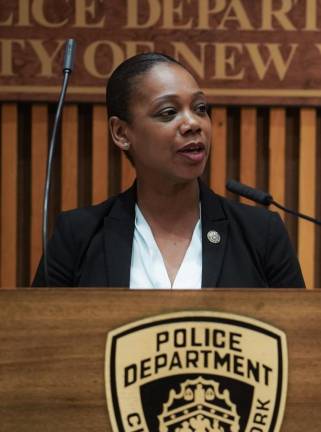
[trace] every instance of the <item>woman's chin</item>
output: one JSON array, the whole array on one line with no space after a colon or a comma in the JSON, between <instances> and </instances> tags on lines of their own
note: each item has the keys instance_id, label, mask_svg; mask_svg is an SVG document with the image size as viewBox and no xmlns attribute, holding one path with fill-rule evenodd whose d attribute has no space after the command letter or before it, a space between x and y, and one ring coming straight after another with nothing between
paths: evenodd
<instances>
[{"instance_id":1,"label":"woman's chin","mask_svg":"<svg viewBox=\"0 0 321 432\"><path fill-rule=\"evenodd\" d=\"M204 171L203 169L201 170L196 170L185 172L177 172L173 177L173 181L177 183L187 183L195 181L200 177L201 177Z\"/></svg>"}]
</instances>

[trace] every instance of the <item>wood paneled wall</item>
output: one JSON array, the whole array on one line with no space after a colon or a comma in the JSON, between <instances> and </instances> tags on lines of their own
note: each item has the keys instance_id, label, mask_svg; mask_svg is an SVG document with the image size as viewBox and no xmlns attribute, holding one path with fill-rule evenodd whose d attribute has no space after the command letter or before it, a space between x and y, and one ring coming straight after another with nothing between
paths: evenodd
<instances>
[{"instance_id":1,"label":"wood paneled wall","mask_svg":"<svg viewBox=\"0 0 321 432\"><path fill-rule=\"evenodd\" d=\"M312 108L234 107L212 107L213 142L212 151L204 178L217 193L237 199L225 191L225 183L228 178L234 178L250 185L269 190L275 199L289 207L319 218L321 217L321 146L320 137L321 111ZM0 287L28 286L34 274L41 252L42 199L49 137L55 112L55 104L2 103L1 107L0 176L1 183L0 212L1 245L0 254ZM105 107L101 105L80 104L65 106L55 162L50 209L50 227L59 211L99 202L127 187L132 183L135 174L127 159L112 145L107 131ZM301 263L307 286L312 288L321 286L321 229L308 222L281 213Z\"/></svg>"}]
</instances>

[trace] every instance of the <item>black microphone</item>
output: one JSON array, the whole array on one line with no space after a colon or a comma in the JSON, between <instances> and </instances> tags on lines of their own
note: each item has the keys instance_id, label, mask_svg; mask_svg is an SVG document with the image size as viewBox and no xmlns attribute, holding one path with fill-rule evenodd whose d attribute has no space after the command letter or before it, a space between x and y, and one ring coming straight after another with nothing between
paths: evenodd
<instances>
[{"instance_id":1,"label":"black microphone","mask_svg":"<svg viewBox=\"0 0 321 432\"><path fill-rule=\"evenodd\" d=\"M50 285L48 270L48 254L47 250L48 236L48 207L51 182L52 163L55 150L57 132L60 122L61 115L66 92L68 83L69 77L73 69L73 62L76 43L74 39L70 39L66 42L63 71L64 77L60 94L51 137L48 156L44 195L43 214L43 227L42 231L43 251L43 255L44 275L47 287L51 286Z\"/></svg>"},{"instance_id":2,"label":"black microphone","mask_svg":"<svg viewBox=\"0 0 321 432\"><path fill-rule=\"evenodd\" d=\"M226 184L226 188L231 192L249 199L260 204L267 206L272 204L286 212L302 218L314 223L321 226L321 221L319 220L303 214L287 208L273 200L273 197L269 193L250 187L232 179L230 179Z\"/></svg>"},{"instance_id":3,"label":"black microphone","mask_svg":"<svg viewBox=\"0 0 321 432\"><path fill-rule=\"evenodd\" d=\"M273 200L272 196L269 194L265 192L258 190L246 185L232 179L230 179L226 184L226 188L230 191L237 194L263 205L270 205Z\"/></svg>"}]
</instances>

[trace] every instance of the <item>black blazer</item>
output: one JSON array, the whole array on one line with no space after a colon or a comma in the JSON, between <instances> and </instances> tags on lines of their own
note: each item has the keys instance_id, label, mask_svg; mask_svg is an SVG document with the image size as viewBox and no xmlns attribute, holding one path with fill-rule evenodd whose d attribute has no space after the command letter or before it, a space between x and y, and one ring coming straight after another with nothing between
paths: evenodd
<instances>
[{"instance_id":1,"label":"black blazer","mask_svg":"<svg viewBox=\"0 0 321 432\"><path fill-rule=\"evenodd\" d=\"M200 182L201 215L202 229L202 287L303 287L304 283L300 267L284 226L278 214L260 208L248 206L233 202L217 195ZM129 190L98 205L65 212L59 215L54 233L48 245L48 268L51 286L110 287L129 287L130 273L135 214L136 188L135 183ZM45 286L43 263L41 260L32 286ZM211 243L207 238L207 233L213 229L220 234L220 243Z\"/></svg>"}]
</instances>

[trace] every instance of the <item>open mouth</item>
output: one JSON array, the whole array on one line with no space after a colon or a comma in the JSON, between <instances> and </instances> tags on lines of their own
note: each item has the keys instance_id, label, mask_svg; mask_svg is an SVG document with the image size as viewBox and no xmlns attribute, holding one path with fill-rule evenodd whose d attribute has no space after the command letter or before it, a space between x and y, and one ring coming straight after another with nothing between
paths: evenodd
<instances>
[{"instance_id":1,"label":"open mouth","mask_svg":"<svg viewBox=\"0 0 321 432\"><path fill-rule=\"evenodd\" d=\"M186 145L178 151L180 153L184 153L197 154L201 152L204 152L205 148L205 146L201 143L191 143Z\"/></svg>"},{"instance_id":2,"label":"open mouth","mask_svg":"<svg viewBox=\"0 0 321 432\"><path fill-rule=\"evenodd\" d=\"M190 162L194 164L197 163L203 162L206 156L205 147L206 146L202 143L190 143L178 150L178 154L184 157L185 160Z\"/></svg>"}]
</instances>

